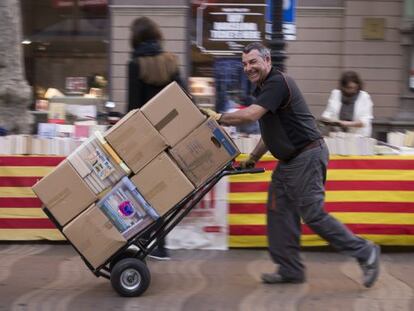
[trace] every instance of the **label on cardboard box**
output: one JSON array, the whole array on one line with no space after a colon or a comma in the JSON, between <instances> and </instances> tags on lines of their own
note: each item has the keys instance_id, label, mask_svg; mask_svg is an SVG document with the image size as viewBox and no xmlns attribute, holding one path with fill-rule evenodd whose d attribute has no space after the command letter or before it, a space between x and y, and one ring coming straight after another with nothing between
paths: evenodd
<instances>
[{"instance_id":1,"label":"label on cardboard box","mask_svg":"<svg viewBox=\"0 0 414 311\"><path fill-rule=\"evenodd\" d=\"M134 184L125 176L117 185L100 200L96 203L102 211L125 238L128 239L132 237L160 217L159 215L144 198L139 192Z\"/></svg>"},{"instance_id":2,"label":"label on cardboard box","mask_svg":"<svg viewBox=\"0 0 414 311\"><path fill-rule=\"evenodd\" d=\"M126 173L116 161L116 160L108 154L98 139L94 135L87 140L70 155L68 159L78 173L97 195L98 194L107 188L116 184Z\"/></svg>"},{"instance_id":3,"label":"label on cardboard box","mask_svg":"<svg viewBox=\"0 0 414 311\"><path fill-rule=\"evenodd\" d=\"M234 144L230 141L228 136L220 129L219 128L215 128L214 130L213 128L213 134L214 136L217 140L226 150L229 155L233 157L235 155L239 153L237 149Z\"/></svg>"},{"instance_id":4,"label":"label on cardboard box","mask_svg":"<svg viewBox=\"0 0 414 311\"><path fill-rule=\"evenodd\" d=\"M212 119L208 119L173 148L170 151L171 154L186 175L197 188L210 177L221 169L236 157L240 153L237 147L232 141L225 131L219 126L217 122Z\"/></svg>"},{"instance_id":5,"label":"label on cardboard box","mask_svg":"<svg viewBox=\"0 0 414 311\"><path fill-rule=\"evenodd\" d=\"M96 160L92 165L93 169L96 174L101 180L105 179L111 175L115 170L114 166L109 159L104 153L101 149L96 149Z\"/></svg>"}]
</instances>

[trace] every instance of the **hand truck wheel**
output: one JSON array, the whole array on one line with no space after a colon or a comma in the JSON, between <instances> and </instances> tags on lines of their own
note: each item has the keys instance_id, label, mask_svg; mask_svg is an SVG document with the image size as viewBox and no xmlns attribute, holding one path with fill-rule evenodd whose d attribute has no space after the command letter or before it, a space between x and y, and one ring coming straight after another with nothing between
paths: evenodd
<instances>
[{"instance_id":1,"label":"hand truck wheel","mask_svg":"<svg viewBox=\"0 0 414 311\"><path fill-rule=\"evenodd\" d=\"M133 297L139 296L145 292L149 286L151 279L150 271L144 262L136 258L124 258L116 263L111 271L110 279L112 286L116 292L120 295L126 297Z\"/></svg>"},{"instance_id":2,"label":"hand truck wheel","mask_svg":"<svg viewBox=\"0 0 414 311\"><path fill-rule=\"evenodd\" d=\"M137 258L137 256L136 256L138 251L134 249L130 248L129 248L121 252L116 256L113 258L109 264L109 268L112 272L112 270L116 264L117 263L121 260L127 258ZM146 264L145 260L142 260L143 263Z\"/></svg>"}]
</instances>

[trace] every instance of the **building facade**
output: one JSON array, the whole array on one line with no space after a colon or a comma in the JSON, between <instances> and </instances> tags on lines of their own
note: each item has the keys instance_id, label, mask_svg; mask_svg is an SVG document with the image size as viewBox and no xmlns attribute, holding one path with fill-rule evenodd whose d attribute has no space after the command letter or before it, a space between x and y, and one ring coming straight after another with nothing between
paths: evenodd
<instances>
[{"instance_id":1,"label":"building facade","mask_svg":"<svg viewBox=\"0 0 414 311\"><path fill-rule=\"evenodd\" d=\"M331 90L337 87L340 74L345 70L355 70L362 76L365 89L372 97L374 105L375 126L381 131L396 129L413 128L414 112L414 5L413 0L296 0L296 39L286 43L286 71L296 79L314 115L318 118L325 107ZM214 72L200 69L202 65L217 70L221 67L215 55L199 53L194 47L194 7L206 1L198 0L55 0L51 2L45 0L35 1L22 0L24 32L33 43L25 48L26 70L29 83L34 86L51 87L64 87L64 76L83 76L101 72L108 78L109 86L107 91L109 98L117 103L118 110L125 111L127 88L126 65L130 57L131 49L129 44L130 26L133 20L140 16L148 16L160 25L165 37L164 48L177 54L179 58L181 74L188 80L196 75L215 80ZM234 63L226 62L224 71L236 64L240 54L228 55ZM45 11L49 18L35 18L44 16ZM215 3L233 1L209 1Z\"/></svg>"}]
</instances>

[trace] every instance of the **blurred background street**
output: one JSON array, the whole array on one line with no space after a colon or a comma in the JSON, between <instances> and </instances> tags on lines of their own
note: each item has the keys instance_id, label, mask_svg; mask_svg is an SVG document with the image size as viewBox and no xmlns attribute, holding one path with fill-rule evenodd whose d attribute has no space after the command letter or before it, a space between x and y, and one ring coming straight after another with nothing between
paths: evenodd
<instances>
[{"instance_id":1,"label":"blurred background street","mask_svg":"<svg viewBox=\"0 0 414 311\"><path fill-rule=\"evenodd\" d=\"M172 250L172 261L156 261L149 259L147 262L151 272L152 280L150 287L141 297L131 298L121 298L112 288L108 280L101 278L96 278L87 268L71 246L64 244L0 244L0 310L169 310L203 310L207 311L222 310L282 310L319 311L330 310L361 310L407 311L414 310L414 256L412 252L386 251L381 258L382 270L379 280L373 288L367 289L360 285L360 270L353 260L334 252L326 252L306 251L302 253L307 266L308 282L304 284L280 285L265 285L260 282L260 273L274 269L264 249L218 251L202 250Z\"/></svg>"},{"instance_id":2,"label":"blurred background street","mask_svg":"<svg viewBox=\"0 0 414 311\"><path fill-rule=\"evenodd\" d=\"M342 311L414 311L414 0L408 0L16 0L0 0L0 261L0 311L19 310L183 310L219 311L223 310ZM114 235L96 234L102 229L114 229L102 222L97 229L82 222L103 196L126 176L147 182L154 176L154 190L173 172L180 174L182 183L165 181L166 209L150 201L155 210L165 211L185 197L184 193L172 203L172 194L179 196L177 189L196 187L202 183L188 179L172 157L171 148L197 131L205 118L193 105L223 113L244 109L254 103L253 86L244 73L240 57L244 46L253 41L263 42L271 48L272 64L295 80L328 145L331 156L327 175L326 210L356 234L385 247L381 260L381 275L374 287L368 290L361 285L361 272L354 260L323 247L326 243L304 224L302 231L303 256L307 267L307 284L265 285L260 282L260 274L274 269L267 252L266 205L268 183L277 161L268 153L256 164L267 172L253 176L232 176L219 183L167 237L172 260L168 261L147 260L152 278L151 286L141 297L121 298L112 288L108 280L94 276L42 208L46 206L49 212L56 198L61 206L53 210L53 215L74 210L59 224L75 233L68 240L95 239L90 256L101 256L99 263L112 254L101 254L100 250L119 249L128 238L125 229L113 230ZM194 114L173 118L177 128L187 127L174 142L166 136L177 134L176 128L165 128L138 109L134 116L149 124L146 130L128 131L117 141L108 142L106 132L138 101L130 93L142 78L134 75L140 49L133 45L133 25L140 16L152 19L162 34L154 48L157 53L174 53L174 75L180 78L191 99L176 86L186 100L168 100L175 105L189 104ZM343 101L353 106L362 91L372 107L364 126L370 129L362 134L322 118L334 94L342 94L341 75L354 70L360 77L358 93ZM241 126L224 128L241 155L232 154L225 162L246 160L260 139L258 122ZM129 139L128 146L137 146L148 153L148 160L140 166L117 146ZM48 177L43 199L31 190L34 185L57 170L57 181ZM143 139L138 133L151 133L161 141L163 150L147 148L155 139ZM346 109L345 118L358 121L357 109ZM143 197L154 197L152 190L145 194L143 185L135 185ZM162 152L168 170L155 163ZM70 155L80 156L83 147L82 161L66 162ZM149 169L148 176L137 177L152 163L158 170ZM63 160L67 171L60 172L56 169ZM109 163L113 169L101 170L100 165ZM211 172L202 170L204 181ZM78 185L89 195L80 195Z\"/></svg>"}]
</instances>

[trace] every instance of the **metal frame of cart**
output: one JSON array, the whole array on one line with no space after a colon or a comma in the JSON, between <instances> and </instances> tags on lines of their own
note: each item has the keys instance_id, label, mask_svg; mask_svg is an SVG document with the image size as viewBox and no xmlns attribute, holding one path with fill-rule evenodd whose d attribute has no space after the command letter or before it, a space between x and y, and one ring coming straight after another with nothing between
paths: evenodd
<instances>
[{"instance_id":1,"label":"metal frame of cart","mask_svg":"<svg viewBox=\"0 0 414 311\"><path fill-rule=\"evenodd\" d=\"M235 168L230 164L209 178L204 184L194 190L155 222L140 232L132 238L127 241L129 242L116 252L101 265L95 269L76 247L67 239L79 254L89 269L98 277L104 277L111 281L111 285L118 294L122 296L129 297L139 296L145 292L149 286L151 281L151 275L145 261L146 256L157 246L158 240L164 238L201 200L218 182L222 178L229 175L261 173L265 170L260 168L244 169ZM47 208L43 208L46 214L64 236L63 228L57 221ZM145 240L142 236L146 236Z\"/></svg>"}]
</instances>

